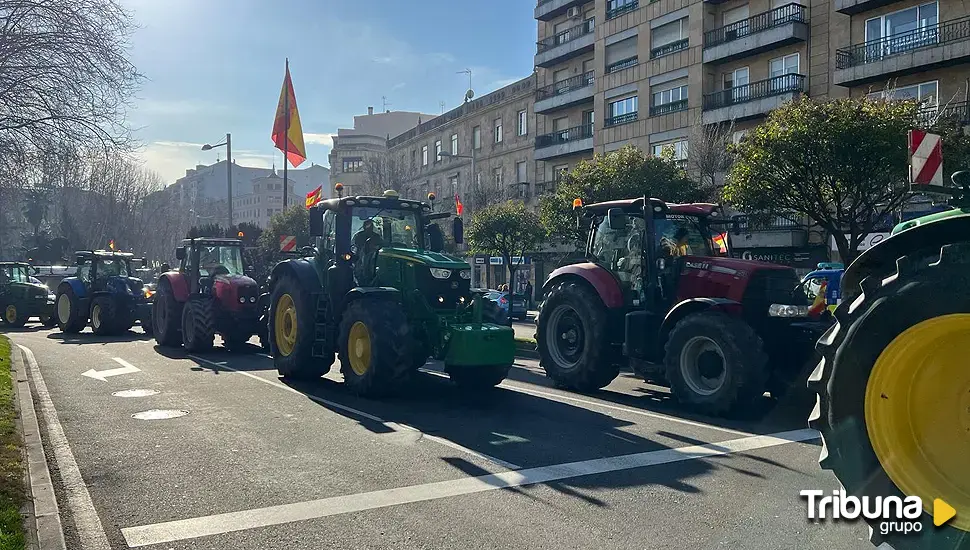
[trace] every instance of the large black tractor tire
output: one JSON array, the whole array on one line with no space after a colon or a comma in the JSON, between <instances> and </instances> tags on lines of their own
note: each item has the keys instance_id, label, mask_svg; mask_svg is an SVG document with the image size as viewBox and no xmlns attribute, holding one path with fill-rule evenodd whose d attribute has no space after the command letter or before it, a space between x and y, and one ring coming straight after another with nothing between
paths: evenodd
<instances>
[{"instance_id":1,"label":"large black tractor tire","mask_svg":"<svg viewBox=\"0 0 970 550\"><path fill-rule=\"evenodd\" d=\"M43 314L39 316L39 320L43 326L47 328L51 328L57 325L57 319L56 312L52 312L49 314Z\"/></svg>"},{"instance_id":2,"label":"large black tractor tire","mask_svg":"<svg viewBox=\"0 0 970 550\"><path fill-rule=\"evenodd\" d=\"M182 327L183 345L186 351L192 353L204 352L210 350L213 346L215 331L215 323L212 302L208 299L191 299L185 304L182 314Z\"/></svg>"},{"instance_id":3,"label":"large black tractor tire","mask_svg":"<svg viewBox=\"0 0 970 550\"><path fill-rule=\"evenodd\" d=\"M302 287L297 279L288 275L283 275L271 291L268 327L272 325L272 329L267 328L271 355L278 373L285 378L296 380L315 380L329 372L334 360L334 354L331 350L322 357L313 357L313 347L315 334L315 305L309 293Z\"/></svg>"},{"instance_id":4,"label":"large black tractor tire","mask_svg":"<svg viewBox=\"0 0 970 550\"><path fill-rule=\"evenodd\" d=\"M665 348L664 362L666 377L675 398L690 409L710 415L724 415L748 404L765 391L768 357L763 348L763 341L744 320L715 311L706 311L688 315L677 323L669 335Z\"/></svg>"},{"instance_id":5,"label":"large black tractor tire","mask_svg":"<svg viewBox=\"0 0 970 550\"><path fill-rule=\"evenodd\" d=\"M919 520L922 530L905 534L881 534L879 519L870 521L870 540L875 545L886 543L897 550L970 550L970 516L960 514L969 509L970 477L966 473L966 458L970 453L966 430L970 422L967 396L970 392L970 370L966 369L970 324L970 243L943 245L937 261L924 265L920 258L899 257L895 273L888 277L870 276L860 282L861 293L853 303L843 302L834 313L837 320L816 345L822 357L807 385L819 395L808 423L822 434L821 467L832 471L850 496L875 498L921 496L924 510ZM953 521L935 528L931 511L937 497L959 511Z\"/></svg>"},{"instance_id":6,"label":"large black tractor tire","mask_svg":"<svg viewBox=\"0 0 970 550\"><path fill-rule=\"evenodd\" d=\"M24 312L23 308L18 308L15 304L11 303L6 306L3 311L3 320L6 325L17 328L23 327L26 323L28 319Z\"/></svg>"},{"instance_id":7,"label":"large black tractor tire","mask_svg":"<svg viewBox=\"0 0 970 550\"><path fill-rule=\"evenodd\" d=\"M140 319L139 318L139 323L145 335L152 337L154 334L154 327L152 319L152 315L150 311L149 312Z\"/></svg>"},{"instance_id":8,"label":"large black tractor tire","mask_svg":"<svg viewBox=\"0 0 970 550\"><path fill-rule=\"evenodd\" d=\"M478 391L489 390L497 386L506 379L512 366L510 365L490 365L488 366L452 366L448 367L447 372L453 382L463 390L474 391Z\"/></svg>"},{"instance_id":9,"label":"large black tractor tire","mask_svg":"<svg viewBox=\"0 0 970 550\"><path fill-rule=\"evenodd\" d=\"M103 336L113 335L119 332L120 326L123 321L119 319L115 300L108 296L99 296L93 299L89 316L93 332L98 335Z\"/></svg>"},{"instance_id":10,"label":"large black tractor tire","mask_svg":"<svg viewBox=\"0 0 970 550\"><path fill-rule=\"evenodd\" d=\"M79 333L86 326L88 310L82 310L80 300L76 295L71 287L65 285L65 287L59 289L55 299L55 314L58 326L61 331L68 334Z\"/></svg>"},{"instance_id":11,"label":"large black tractor tire","mask_svg":"<svg viewBox=\"0 0 970 550\"><path fill-rule=\"evenodd\" d=\"M541 365L547 374L558 386L579 391L591 391L606 387L619 373L619 364L622 358L619 348L612 342L609 333L609 312L597 294L582 283L571 281L564 281L552 286L537 320L536 340Z\"/></svg>"},{"instance_id":12,"label":"large black tractor tire","mask_svg":"<svg viewBox=\"0 0 970 550\"><path fill-rule=\"evenodd\" d=\"M164 280L158 285L158 291L155 296L152 308L151 323L155 340L161 347L179 347L182 343L181 322L183 305L176 301L171 285Z\"/></svg>"},{"instance_id":13,"label":"large black tractor tire","mask_svg":"<svg viewBox=\"0 0 970 550\"><path fill-rule=\"evenodd\" d=\"M358 395L373 397L387 395L400 388L413 371L414 359L408 344L411 337L407 320L403 308L399 303L389 300L364 298L353 301L345 310L341 320L338 344L341 369L345 384Z\"/></svg>"}]
</instances>

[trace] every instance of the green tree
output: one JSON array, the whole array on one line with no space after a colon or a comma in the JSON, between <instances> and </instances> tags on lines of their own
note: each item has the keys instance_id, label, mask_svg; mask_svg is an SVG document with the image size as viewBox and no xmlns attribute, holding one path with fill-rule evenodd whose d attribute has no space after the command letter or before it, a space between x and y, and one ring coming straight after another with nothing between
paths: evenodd
<instances>
[{"instance_id":1,"label":"green tree","mask_svg":"<svg viewBox=\"0 0 970 550\"><path fill-rule=\"evenodd\" d=\"M280 250L280 237L284 235L292 235L296 237L296 251L309 244L309 221L308 210L301 205L289 207L271 218L270 226L262 232L256 243L255 279L261 283L271 271L273 266L286 257Z\"/></svg>"},{"instance_id":2,"label":"green tree","mask_svg":"<svg viewBox=\"0 0 970 550\"><path fill-rule=\"evenodd\" d=\"M512 263L512 257L524 257L526 252L535 251L543 241L545 233L538 215L526 208L522 202L508 201L503 203L487 206L476 212L473 217L466 237L474 254L500 255L508 268L510 281L515 281L514 274L518 266Z\"/></svg>"},{"instance_id":3,"label":"green tree","mask_svg":"<svg viewBox=\"0 0 970 550\"><path fill-rule=\"evenodd\" d=\"M849 263L858 253L858 246L867 235L899 209L907 197L908 164L907 131L918 126L919 104L911 101L892 101L863 98L845 98L826 101L803 100L792 102L771 112L765 123L751 130L735 149L735 160L723 193L726 200L743 211L782 216L798 221L807 216L833 236L842 260Z\"/></svg>"},{"instance_id":4,"label":"green tree","mask_svg":"<svg viewBox=\"0 0 970 550\"><path fill-rule=\"evenodd\" d=\"M577 228L572 212L573 199L580 198L584 204L639 197L646 195L672 202L691 202L708 199L708 194L688 178L687 174L671 160L654 157L633 146L627 146L619 150L602 155L594 155L593 159L580 162L571 173L565 174L554 195L543 196L540 202L540 221L549 236L569 240L581 238L581 231Z\"/></svg>"}]
</instances>

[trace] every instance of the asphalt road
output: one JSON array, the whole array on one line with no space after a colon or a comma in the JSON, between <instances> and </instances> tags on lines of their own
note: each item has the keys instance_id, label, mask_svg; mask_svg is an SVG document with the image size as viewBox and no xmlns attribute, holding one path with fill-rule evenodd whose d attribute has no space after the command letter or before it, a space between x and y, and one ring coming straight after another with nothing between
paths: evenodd
<instances>
[{"instance_id":1,"label":"asphalt road","mask_svg":"<svg viewBox=\"0 0 970 550\"><path fill-rule=\"evenodd\" d=\"M553 389L534 361L520 361L510 380L488 395L461 394L441 373L424 372L396 398L379 401L357 398L343 390L337 368L315 384L293 385L280 381L269 357L217 350L200 357L158 348L140 333L104 340L88 332L68 337L56 331L28 330L11 334L15 342L29 349L37 363L29 372L36 406L53 408L40 419L70 548L228 549L249 550L311 548L466 549L595 548L868 549L867 528L861 524L809 523L800 489L838 489L836 480L817 466L819 443L805 426L805 410L782 407L767 415L727 421L685 414L663 392L624 375L603 391L585 396ZM153 410L185 411L185 415L161 420L136 417Z\"/></svg>"}]
</instances>

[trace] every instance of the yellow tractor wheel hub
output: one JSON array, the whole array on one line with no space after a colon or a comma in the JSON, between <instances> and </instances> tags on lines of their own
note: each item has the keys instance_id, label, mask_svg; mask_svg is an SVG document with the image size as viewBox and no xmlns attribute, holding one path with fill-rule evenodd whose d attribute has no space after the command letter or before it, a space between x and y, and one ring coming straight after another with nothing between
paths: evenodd
<instances>
[{"instance_id":1,"label":"yellow tractor wheel hub","mask_svg":"<svg viewBox=\"0 0 970 550\"><path fill-rule=\"evenodd\" d=\"M17 311L16 306L11 304L6 307L5 312L5 318L8 323L13 324L17 319Z\"/></svg>"},{"instance_id":2,"label":"yellow tractor wheel hub","mask_svg":"<svg viewBox=\"0 0 970 550\"><path fill-rule=\"evenodd\" d=\"M348 352L351 368L356 375L363 376L369 370L371 362L371 340L368 327L362 321L357 321L351 327L348 338Z\"/></svg>"},{"instance_id":3,"label":"yellow tractor wheel hub","mask_svg":"<svg viewBox=\"0 0 970 550\"><path fill-rule=\"evenodd\" d=\"M290 294L283 294L277 301L274 319L274 332L277 350L282 356L288 356L292 354L295 348L298 334L297 312L294 300Z\"/></svg>"},{"instance_id":4,"label":"yellow tractor wheel hub","mask_svg":"<svg viewBox=\"0 0 970 550\"><path fill-rule=\"evenodd\" d=\"M900 334L879 355L868 380L865 399L865 420L871 444L880 463L891 480L906 496L919 496L927 513L932 514L932 504L938 497L956 509L958 515L948 524L964 531L970 531L970 476L966 474L967 458L970 454L970 367L967 362L970 352L970 314L950 314L923 321Z\"/></svg>"}]
</instances>

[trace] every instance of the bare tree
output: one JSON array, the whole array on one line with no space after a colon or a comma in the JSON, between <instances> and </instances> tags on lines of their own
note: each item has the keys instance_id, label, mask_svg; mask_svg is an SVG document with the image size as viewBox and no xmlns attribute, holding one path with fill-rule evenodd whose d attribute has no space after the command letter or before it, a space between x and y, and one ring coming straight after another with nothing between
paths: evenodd
<instances>
[{"instance_id":1,"label":"bare tree","mask_svg":"<svg viewBox=\"0 0 970 550\"><path fill-rule=\"evenodd\" d=\"M364 161L365 187L367 193L379 195L386 190L393 190L399 192L412 180L415 174L415 168L402 156L396 157L389 151L367 156Z\"/></svg>"},{"instance_id":2,"label":"bare tree","mask_svg":"<svg viewBox=\"0 0 970 550\"><path fill-rule=\"evenodd\" d=\"M734 120L706 125L698 118L693 125L688 136L687 171L690 177L699 183L700 187L712 196L718 195L717 191L723 184L725 174L729 171L733 160L733 156L730 147L735 129Z\"/></svg>"}]
</instances>

